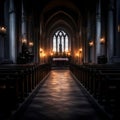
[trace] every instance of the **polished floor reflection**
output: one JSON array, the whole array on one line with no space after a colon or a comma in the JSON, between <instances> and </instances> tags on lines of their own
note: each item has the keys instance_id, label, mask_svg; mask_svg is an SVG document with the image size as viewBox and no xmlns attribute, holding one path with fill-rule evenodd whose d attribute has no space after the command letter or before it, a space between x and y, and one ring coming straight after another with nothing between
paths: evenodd
<instances>
[{"instance_id":1,"label":"polished floor reflection","mask_svg":"<svg viewBox=\"0 0 120 120\"><path fill-rule=\"evenodd\" d=\"M47 79L43 85L39 90L28 107L26 109L17 119L18 120L100 120L100 119L95 110L81 90L80 86L76 83L70 74L70 71L68 70L52 70L49 77Z\"/></svg>"}]
</instances>

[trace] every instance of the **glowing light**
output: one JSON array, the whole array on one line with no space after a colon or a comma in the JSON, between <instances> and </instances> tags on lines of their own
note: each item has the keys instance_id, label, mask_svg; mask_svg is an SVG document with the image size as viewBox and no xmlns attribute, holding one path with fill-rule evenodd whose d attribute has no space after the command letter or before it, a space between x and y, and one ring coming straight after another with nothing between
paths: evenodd
<instances>
[{"instance_id":1,"label":"glowing light","mask_svg":"<svg viewBox=\"0 0 120 120\"><path fill-rule=\"evenodd\" d=\"M82 52L82 48L80 48L79 50L80 54Z\"/></svg>"},{"instance_id":2,"label":"glowing light","mask_svg":"<svg viewBox=\"0 0 120 120\"><path fill-rule=\"evenodd\" d=\"M50 55L53 56L53 52L51 52Z\"/></svg>"},{"instance_id":3,"label":"glowing light","mask_svg":"<svg viewBox=\"0 0 120 120\"><path fill-rule=\"evenodd\" d=\"M41 54L43 51L43 49L41 47L39 51L40 51Z\"/></svg>"},{"instance_id":4,"label":"glowing light","mask_svg":"<svg viewBox=\"0 0 120 120\"><path fill-rule=\"evenodd\" d=\"M2 26L0 26L0 32L1 34L5 34L7 30L6 31L6 27Z\"/></svg>"},{"instance_id":5,"label":"glowing light","mask_svg":"<svg viewBox=\"0 0 120 120\"><path fill-rule=\"evenodd\" d=\"M91 40L89 43L89 47L90 45L92 47L94 44L93 40L92 42Z\"/></svg>"},{"instance_id":6,"label":"glowing light","mask_svg":"<svg viewBox=\"0 0 120 120\"><path fill-rule=\"evenodd\" d=\"M34 45L33 42L29 42L29 46L32 47Z\"/></svg>"},{"instance_id":7,"label":"glowing light","mask_svg":"<svg viewBox=\"0 0 120 120\"><path fill-rule=\"evenodd\" d=\"M104 44L105 43L105 39L103 38L101 38L100 41L101 44Z\"/></svg>"},{"instance_id":8,"label":"glowing light","mask_svg":"<svg viewBox=\"0 0 120 120\"><path fill-rule=\"evenodd\" d=\"M79 57L79 53L76 53L76 57Z\"/></svg>"},{"instance_id":9,"label":"glowing light","mask_svg":"<svg viewBox=\"0 0 120 120\"><path fill-rule=\"evenodd\" d=\"M27 42L28 41L24 38L21 40L23 41L21 42L26 44Z\"/></svg>"}]
</instances>

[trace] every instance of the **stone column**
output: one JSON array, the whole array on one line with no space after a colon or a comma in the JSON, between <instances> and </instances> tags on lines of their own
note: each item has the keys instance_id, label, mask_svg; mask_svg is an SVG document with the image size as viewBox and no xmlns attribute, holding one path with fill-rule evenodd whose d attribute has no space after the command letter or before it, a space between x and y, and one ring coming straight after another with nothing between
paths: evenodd
<instances>
[{"instance_id":1,"label":"stone column","mask_svg":"<svg viewBox=\"0 0 120 120\"><path fill-rule=\"evenodd\" d=\"M105 55L105 43L101 43L101 51L100 49L101 53L101 56Z\"/></svg>"},{"instance_id":2,"label":"stone column","mask_svg":"<svg viewBox=\"0 0 120 120\"><path fill-rule=\"evenodd\" d=\"M4 34L0 33L0 52L1 50L0 55L0 62L2 58L3 60L4 58L4 42L5 38L4 40ZM4 28L4 3L1 3L0 8L0 29L2 29L3 26ZM2 33L2 30L0 30L1 31Z\"/></svg>"},{"instance_id":3,"label":"stone column","mask_svg":"<svg viewBox=\"0 0 120 120\"><path fill-rule=\"evenodd\" d=\"M114 25L113 22L114 22L113 18L114 20L113 16L114 12L113 14L114 4L114 0L109 0L109 4L108 17L108 28L107 26L108 30L107 29L108 33L107 31L108 34L107 39L108 37L107 42L107 52L108 62L110 63L113 61L111 59L114 55Z\"/></svg>"},{"instance_id":4,"label":"stone column","mask_svg":"<svg viewBox=\"0 0 120 120\"><path fill-rule=\"evenodd\" d=\"M97 6L96 9L96 53L95 58L96 56L95 61L96 64L97 62L97 57L100 56L100 51L101 53L100 48L100 44L101 30L101 3L100 5L101 0L98 0Z\"/></svg>"},{"instance_id":5,"label":"stone column","mask_svg":"<svg viewBox=\"0 0 120 120\"><path fill-rule=\"evenodd\" d=\"M89 60L90 63L94 63L94 46L90 46L90 62Z\"/></svg>"},{"instance_id":6,"label":"stone column","mask_svg":"<svg viewBox=\"0 0 120 120\"><path fill-rule=\"evenodd\" d=\"M14 7L14 3L13 0L9 0L9 53L10 57L9 55L10 59L11 61L12 59L13 63L16 63L16 26L15 22L16 24L16 19Z\"/></svg>"},{"instance_id":7,"label":"stone column","mask_svg":"<svg viewBox=\"0 0 120 120\"><path fill-rule=\"evenodd\" d=\"M116 0L115 4L116 10L116 18L114 22L115 23L114 27L115 25L115 37L114 44L114 48L112 49L114 49L113 53L114 51L114 57L112 57L112 61L110 62L119 63L120 63L120 0ZM112 9L114 10L114 5Z\"/></svg>"},{"instance_id":8,"label":"stone column","mask_svg":"<svg viewBox=\"0 0 120 120\"><path fill-rule=\"evenodd\" d=\"M86 39L88 40L85 41L85 38L83 38L84 35L85 37L85 31L84 33L85 29L85 28L84 26L82 30L83 34L82 32L83 35L82 38L83 40L84 39L85 43L86 42L85 45L85 50L86 48L85 52L86 50L85 57L85 61L87 64L90 60L90 56L91 52L90 53L91 50L89 48L89 41L90 41L92 37L91 36L91 30L90 17L90 13L88 13L87 18L87 28L86 33L87 31L86 36L87 36Z\"/></svg>"},{"instance_id":9,"label":"stone column","mask_svg":"<svg viewBox=\"0 0 120 120\"><path fill-rule=\"evenodd\" d=\"M22 0L22 16L21 20L22 18L21 22L22 20L21 25L21 34L22 38L26 39L27 38L26 25L26 16L25 15L24 4Z\"/></svg>"},{"instance_id":10,"label":"stone column","mask_svg":"<svg viewBox=\"0 0 120 120\"><path fill-rule=\"evenodd\" d=\"M0 55L0 60L3 59L4 59L4 36L2 35L0 35L0 52L1 50Z\"/></svg>"}]
</instances>

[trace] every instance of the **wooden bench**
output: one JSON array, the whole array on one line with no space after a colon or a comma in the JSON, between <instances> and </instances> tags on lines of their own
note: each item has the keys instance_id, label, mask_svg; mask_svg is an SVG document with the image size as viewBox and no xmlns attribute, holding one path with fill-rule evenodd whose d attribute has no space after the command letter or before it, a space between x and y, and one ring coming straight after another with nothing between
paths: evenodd
<instances>
[{"instance_id":1,"label":"wooden bench","mask_svg":"<svg viewBox=\"0 0 120 120\"><path fill-rule=\"evenodd\" d=\"M117 115L119 118L120 116L118 112L119 111L120 111L120 78L120 66L112 65L86 65L80 66L76 65L72 65L71 64L70 69L77 78L89 92L98 102L101 106L103 106L106 111L112 115L113 115L113 118Z\"/></svg>"},{"instance_id":2,"label":"wooden bench","mask_svg":"<svg viewBox=\"0 0 120 120\"><path fill-rule=\"evenodd\" d=\"M26 97L36 88L39 83L50 71L50 65L48 64L39 65L39 64L9 64L5 65L1 65L0 68L0 108L6 110L11 110L16 109L19 105L19 103L23 102Z\"/></svg>"}]
</instances>

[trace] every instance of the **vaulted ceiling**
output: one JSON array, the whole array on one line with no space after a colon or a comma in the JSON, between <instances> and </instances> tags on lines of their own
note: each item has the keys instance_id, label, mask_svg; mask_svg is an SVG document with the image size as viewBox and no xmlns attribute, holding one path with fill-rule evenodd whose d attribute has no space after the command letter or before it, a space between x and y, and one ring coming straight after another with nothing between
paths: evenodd
<instances>
[{"instance_id":1,"label":"vaulted ceiling","mask_svg":"<svg viewBox=\"0 0 120 120\"><path fill-rule=\"evenodd\" d=\"M44 11L48 11L55 6L57 6L56 10L57 9L61 9L61 6L64 7L68 6L66 7L71 8L75 11L78 9L80 12L84 14L84 12L88 9L94 9L94 5L96 4L96 1L92 0L31 0L27 1L29 0L24 0L24 2L26 6L26 7L28 10L28 12L31 12L32 10L33 9L37 11L38 12L42 12L44 9ZM75 5L76 7L76 8L74 7Z\"/></svg>"},{"instance_id":2,"label":"vaulted ceiling","mask_svg":"<svg viewBox=\"0 0 120 120\"><path fill-rule=\"evenodd\" d=\"M86 22L87 18L88 11L92 13L92 12L95 13L96 11L96 4L98 0L94 1L95 0L28 0L23 0L26 10L27 14L33 15L39 20L38 18L42 19L43 22L42 23L44 28L44 32L45 30L47 34L50 34L51 30L53 32L54 30L59 28L61 27L65 29L71 34L76 33L74 32L79 32L79 27L81 20L81 18L84 19L83 22ZM108 0L101 0L101 2L105 7L106 5ZM15 3L18 4L18 9L19 7L19 1ZM84 23L81 24L84 25Z\"/></svg>"}]
</instances>

